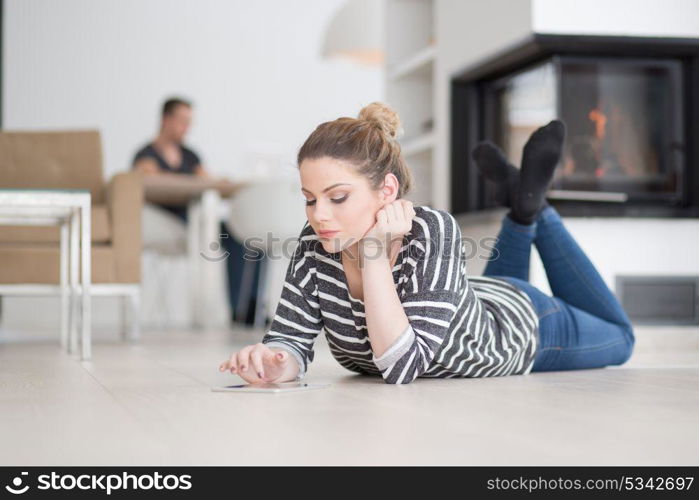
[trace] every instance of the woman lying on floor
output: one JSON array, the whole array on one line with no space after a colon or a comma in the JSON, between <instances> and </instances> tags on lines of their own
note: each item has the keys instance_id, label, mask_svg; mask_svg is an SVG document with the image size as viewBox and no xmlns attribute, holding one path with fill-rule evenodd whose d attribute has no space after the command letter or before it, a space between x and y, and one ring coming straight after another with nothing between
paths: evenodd
<instances>
[{"instance_id":1,"label":"woman lying on floor","mask_svg":"<svg viewBox=\"0 0 699 500\"><path fill-rule=\"evenodd\" d=\"M315 338L323 329L332 355L344 368L359 373L381 376L386 383L407 384L419 377L453 378L522 375L532 372L594 368L622 364L630 358L635 338L628 316L586 255L567 231L557 211L543 199L560 158L565 132L564 123L555 120L534 132L524 147L521 170L507 163L501 151L490 142L481 143L472 154L483 177L500 184L501 202L509 207L483 276L467 275L461 231L454 217L446 211L413 204L403 198L411 189L412 180L395 135L400 126L397 114L381 103L373 103L362 109L357 119L345 117L319 125L298 152L298 162L307 215L270 329L260 343L246 346L220 365L220 371L232 371L250 383L301 380L313 360ZM540 254L554 296L549 296L528 283L531 243Z\"/></svg>"}]
</instances>

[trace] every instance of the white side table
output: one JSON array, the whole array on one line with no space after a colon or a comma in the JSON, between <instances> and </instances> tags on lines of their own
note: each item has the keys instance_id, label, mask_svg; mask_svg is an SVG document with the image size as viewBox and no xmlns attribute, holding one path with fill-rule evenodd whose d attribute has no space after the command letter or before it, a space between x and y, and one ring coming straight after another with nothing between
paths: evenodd
<instances>
[{"instance_id":1,"label":"white side table","mask_svg":"<svg viewBox=\"0 0 699 500\"><path fill-rule=\"evenodd\" d=\"M226 286L226 260L228 256L219 246L220 226L223 215L229 212L228 206L224 204L219 192L214 189L206 189L197 197L192 198L188 203L187 246L189 265L190 288L192 313L192 326L205 329L225 327L230 320L230 312L227 299L228 292Z\"/></svg>"},{"instance_id":2,"label":"white side table","mask_svg":"<svg viewBox=\"0 0 699 500\"><path fill-rule=\"evenodd\" d=\"M78 308L80 313L81 343L81 360L91 360L91 196L88 190L40 190L0 189L0 225L32 225L36 226L55 225L60 226L60 260L61 318L61 346L70 353L77 352L77 332ZM20 287L22 294L43 294L48 287L36 284L16 285L0 285L0 296L4 293L16 293ZM80 269L80 284L78 278L78 269ZM81 302L77 299L81 293Z\"/></svg>"}]
</instances>

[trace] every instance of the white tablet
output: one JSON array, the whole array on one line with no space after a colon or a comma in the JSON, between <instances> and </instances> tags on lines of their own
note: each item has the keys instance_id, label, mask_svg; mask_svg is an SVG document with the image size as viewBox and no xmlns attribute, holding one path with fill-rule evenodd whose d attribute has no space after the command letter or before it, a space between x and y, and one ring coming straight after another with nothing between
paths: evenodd
<instances>
[{"instance_id":1,"label":"white tablet","mask_svg":"<svg viewBox=\"0 0 699 500\"><path fill-rule=\"evenodd\" d=\"M211 388L212 391L217 392L286 392L325 388L330 386L330 384L316 383L296 382L275 383L264 383L240 384L225 386L215 386Z\"/></svg>"}]
</instances>

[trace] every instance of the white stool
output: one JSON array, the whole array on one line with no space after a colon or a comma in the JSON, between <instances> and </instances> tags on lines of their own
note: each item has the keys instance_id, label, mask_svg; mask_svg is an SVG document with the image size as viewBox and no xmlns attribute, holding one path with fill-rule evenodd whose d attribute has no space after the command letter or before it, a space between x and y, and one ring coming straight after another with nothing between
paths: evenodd
<instances>
[{"instance_id":1,"label":"white stool","mask_svg":"<svg viewBox=\"0 0 699 500\"><path fill-rule=\"evenodd\" d=\"M292 255L282 255L283 248L289 254L295 246L289 242L297 239L306 221L305 209L299 180L283 178L258 181L241 188L231 200L231 208L228 227L245 248L258 248L266 253L261 269L257 296L254 327L263 328L268 317L272 318L280 298L286 271ZM246 261L244 268L243 285L247 274L250 278L251 287L255 261Z\"/></svg>"}]
</instances>

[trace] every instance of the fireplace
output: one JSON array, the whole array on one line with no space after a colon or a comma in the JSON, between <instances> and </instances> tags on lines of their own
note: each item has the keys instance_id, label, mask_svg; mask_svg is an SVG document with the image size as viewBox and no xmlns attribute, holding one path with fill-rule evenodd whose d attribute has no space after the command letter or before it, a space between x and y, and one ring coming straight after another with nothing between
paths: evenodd
<instances>
[{"instance_id":1,"label":"fireplace","mask_svg":"<svg viewBox=\"0 0 699 500\"><path fill-rule=\"evenodd\" d=\"M522 146L535 129L555 118L563 120L568 127L565 148L547 195L548 201L564 215L699 217L699 115L697 102L699 89L699 40L555 35L533 35L530 39L455 76L452 81L452 210L455 214L494 208L494 186L478 175L470 152L479 140L490 139L501 147L514 165L520 166Z\"/></svg>"}]
</instances>

